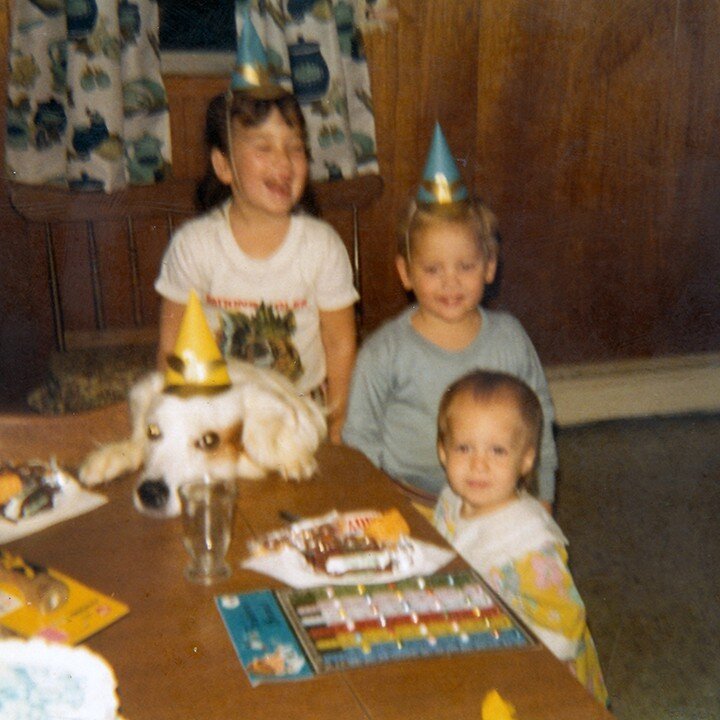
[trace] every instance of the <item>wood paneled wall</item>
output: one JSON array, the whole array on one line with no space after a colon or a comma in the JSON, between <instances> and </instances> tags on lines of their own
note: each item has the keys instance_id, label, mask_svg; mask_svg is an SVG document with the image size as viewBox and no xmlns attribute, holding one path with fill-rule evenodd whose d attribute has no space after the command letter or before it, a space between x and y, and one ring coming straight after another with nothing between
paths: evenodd
<instances>
[{"instance_id":1,"label":"wood paneled wall","mask_svg":"<svg viewBox=\"0 0 720 720\"><path fill-rule=\"evenodd\" d=\"M540 3L529 0L396 0L400 22L383 35L373 35L368 41L385 194L373 217L377 225L372 239L392 236L386 219L397 213L418 179L434 120L439 119L469 182L499 215L504 268L497 304L520 317L547 363L699 352L720 349L720 142L720 4L661 0L546 0ZM374 246L364 266L374 275L368 292L377 295L396 283L391 266L392 242ZM379 320L386 308L370 301ZM387 299L396 306L400 290Z\"/></svg>"},{"instance_id":2,"label":"wood paneled wall","mask_svg":"<svg viewBox=\"0 0 720 720\"><path fill-rule=\"evenodd\" d=\"M434 122L439 119L467 182L496 212L500 221L503 261L500 285L493 304L515 313L526 327L546 363L657 356L720 350L720 205L717 196L720 191L720 4L677 0L544 0L394 0L399 20L367 37L384 195L362 215L362 283L366 330L372 330L407 303L394 269L395 226L420 176ZM194 78L166 77L170 100L175 172L180 177L197 178L206 167L201 139L206 99L225 88L226 78ZM23 241L22 230L2 191L0 201L2 255L10 251L16 272L0 289L4 313L0 342L32 342L32 323L7 323L7 317L33 318L40 288L32 288L33 266L43 258ZM6 27L8 0L0 0L0 30ZM339 215L330 219L348 234L349 219Z\"/></svg>"},{"instance_id":3,"label":"wood paneled wall","mask_svg":"<svg viewBox=\"0 0 720 720\"><path fill-rule=\"evenodd\" d=\"M482 3L478 81L476 182L499 212L506 241L506 272L502 301L518 313L533 330L541 351L548 359L649 356L716 349L720 346L720 207L718 203L720 171L720 75L712 69L720 66L720 3L626 0L604 3L591 0L547 0L542 3L494 0Z\"/></svg>"}]
</instances>

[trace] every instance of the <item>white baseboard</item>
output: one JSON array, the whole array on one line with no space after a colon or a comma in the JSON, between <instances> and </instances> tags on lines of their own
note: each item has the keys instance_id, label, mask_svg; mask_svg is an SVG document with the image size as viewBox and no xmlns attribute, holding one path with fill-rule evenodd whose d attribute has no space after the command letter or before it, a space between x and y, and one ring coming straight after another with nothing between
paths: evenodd
<instances>
[{"instance_id":1,"label":"white baseboard","mask_svg":"<svg viewBox=\"0 0 720 720\"><path fill-rule=\"evenodd\" d=\"M720 354L707 354L546 367L546 371L555 407L557 424L561 426L575 425L610 419L720 411Z\"/></svg>"}]
</instances>

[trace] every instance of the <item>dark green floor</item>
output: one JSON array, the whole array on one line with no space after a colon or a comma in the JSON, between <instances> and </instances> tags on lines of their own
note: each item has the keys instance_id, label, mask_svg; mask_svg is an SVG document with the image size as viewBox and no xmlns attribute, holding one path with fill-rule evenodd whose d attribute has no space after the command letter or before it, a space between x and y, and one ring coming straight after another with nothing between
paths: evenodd
<instances>
[{"instance_id":1,"label":"dark green floor","mask_svg":"<svg viewBox=\"0 0 720 720\"><path fill-rule=\"evenodd\" d=\"M720 716L720 415L609 422L560 430L557 436L561 470L556 515L570 541L570 560L576 582L587 605L589 623L598 647L615 714L621 720L718 720Z\"/></svg>"}]
</instances>

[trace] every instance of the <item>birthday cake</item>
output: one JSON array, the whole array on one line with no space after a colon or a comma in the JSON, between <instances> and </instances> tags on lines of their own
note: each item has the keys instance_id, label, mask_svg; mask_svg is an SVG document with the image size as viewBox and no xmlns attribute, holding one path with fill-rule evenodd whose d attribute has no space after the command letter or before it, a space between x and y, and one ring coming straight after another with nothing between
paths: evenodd
<instances>
[{"instance_id":1,"label":"birthday cake","mask_svg":"<svg viewBox=\"0 0 720 720\"><path fill-rule=\"evenodd\" d=\"M6 720L56 720L60 718L72 718L76 720L121 720L116 676L113 669L104 658L85 647L71 647L38 639L25 640L8 639L0 641L0 716Z\"/></svg>"},{"instance_id":2,"label":"birthday cake","mask_svg":"<svg viewBox=\"0 0 720 720\"><path fill-rule=\"evenodd\" d=\"M300 553L310 567L316 572L336 576L368 571L375 572L393 571L406 555L404 549L409 533L409 527L400 513L394 509L387 512L365 511L350 513L339 513L335 511L321 517L300 521L280 530L273 531L250 543L249 547L251 554L257 556L289 549Z\"/></svg>"}]
</instances>

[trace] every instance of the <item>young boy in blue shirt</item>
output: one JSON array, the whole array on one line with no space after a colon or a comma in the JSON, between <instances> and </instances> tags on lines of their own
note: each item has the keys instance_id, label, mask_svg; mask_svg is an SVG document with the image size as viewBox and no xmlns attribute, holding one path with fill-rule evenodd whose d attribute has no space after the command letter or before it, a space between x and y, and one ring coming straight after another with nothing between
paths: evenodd
<instances>
[{"instance_id":1,"label":"young boy in blue shirt","mask_svg":"<svg viewBox=\"0 0 720 720\"><path fill-rule=\"evenodd\" d=\"M524 380L538 395L543 411L543 429L538 474L538 497L549 510L554 500L557 457L553 434L554 413L545 375L533 345L517 319L507 313L488 310L480 306L486 286L494 281L498 254L496 219L481 202L469 199L439 126L437 125L421 185L400 238L396 266L404 288L414 293L417 303L383 325L365 341L359 353L352 378L346 422L342 436L345 443L363 452L372 462L417 495L434 501L446 480L437 456L435 439L438 402L446 386L464 374L478 368L505 371Z\"/></svg>"}]
</instances>

